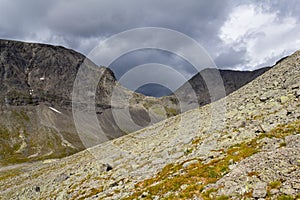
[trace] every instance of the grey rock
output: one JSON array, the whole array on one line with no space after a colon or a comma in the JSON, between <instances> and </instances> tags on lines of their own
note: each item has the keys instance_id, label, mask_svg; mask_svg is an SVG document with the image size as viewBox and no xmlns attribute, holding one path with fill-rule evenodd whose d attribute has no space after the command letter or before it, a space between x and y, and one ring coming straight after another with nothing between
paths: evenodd
<instances>
[{"instance_id":1,"label":"grey rock","mask_svg":"<svg viewBox=\"0 0 300 200\"><path fill-rule=\"evenodd\" d=\"M54 180L56 182L61 182L67 180L70 176L67 175L63 173L63 174L58 175Z\"/></svg>"},{"instance_id":2,"label":"grey rock","mask_svg":"<svg viewBox=\"0 0 300 200\"><path fill-rule=\"evenodd\" d=\"M294 189L300 190L300 182L295 182L292 184Z\"/></svg>"},{"instance_id":3,"label":"grey rock","mask_svg":"<svg viewBox=\"0 0 300 200\"><path fill-rule=\"evenodd\" d=\"M266 102L268 99L268 97L264 95L259 98L261 100L259 101Z\"/></svg>"},{"instance_id":4,"label":"grey rock","mask_svg":"<svg viewBox=\"0 0 300 200\"><path fill-rule=\"evenodd\" d=\"M267 184L264 182L259 182L254 185L252 197L258 198L262 198L266 196L267 192Z\"/></svg>"},{"instance_id":5,"label":"grey rock","mask_svg":"<svg viewBox=\"0 0 300 200\"><path fill-rule=\"evenodd\" d=\"M282 194L291 195L295 195L296 193L295 189L294 189L289 185L284 185L281 189L280 187L280 192L284 193Z\"/></svg>"},{"instance_id":6,"label":"grey rock","mask_svg":"<svg viewBox=\"0 0 300 200\"><path fill-rule=\"evenodd\" d=\"M286 146L292 148L300 148L300 134L296 134L298 135L290 135L285 137Z\"/></svg>"},{"instance_id":7,"label":"grey rock","mask_svg":"<svg viewBox=\"0 0 300 200\"><path fill-rule=\"evenodd\" d=\"M277 189L271 189L270 192L271 195L275 195L279 193L280 191Z\"/></svg>"},{"instance_id":8,"label":"grey rock","mask_svg":"<svg viewBox=\"0 0 300 200\"><path fill-rule=\"evenodd\" d=\"M263 138L263 139L259 141L263 146L263 150L272 150L280 147L280 145L283 141L282 139L272 138Z\"/></svg>"}]
</instances>

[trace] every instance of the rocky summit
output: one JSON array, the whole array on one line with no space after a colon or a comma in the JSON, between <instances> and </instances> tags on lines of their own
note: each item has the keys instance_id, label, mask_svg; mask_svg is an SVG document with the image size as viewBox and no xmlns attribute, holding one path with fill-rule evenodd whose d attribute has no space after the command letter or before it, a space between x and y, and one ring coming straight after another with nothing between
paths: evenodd
<instances>
[{"instance_id":1,"label":"rocky summit","mask_svg":"<svg viewBox=\"0 0 300 200\"><path fill-rule=\"evenodd\" d=\"M292 55L278 63L270 70L226 97L201 107L170 118L138 131L106 142L62 159L48 160L41 162L29 163L1 168L0 187L2 199L300 199L300 102L300 50Z\"/></svg>"}]
</instances>

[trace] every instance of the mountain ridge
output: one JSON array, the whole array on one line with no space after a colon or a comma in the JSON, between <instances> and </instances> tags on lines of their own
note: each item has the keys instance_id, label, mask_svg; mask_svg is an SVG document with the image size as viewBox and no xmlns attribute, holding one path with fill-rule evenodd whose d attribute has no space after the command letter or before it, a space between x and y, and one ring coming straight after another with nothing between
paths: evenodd
<instances>
[{"instance_id":1,"label":"mountain ridge","mask_svg":"<svg viewBox=\"0 0 300 200\"><path fill-rule=\"evenodd\" d=\"M113 139L137 130L178 114L191 108L189 98L180 103L187 104L187 109L182 110L175 95L157 99L132 92L123 87L117 82L113 73L110 69L103 67L98 67L83 55L75 51L59 46L35 43L25 43L16 41L0 40L1 53L0 58L0 131L3 136L1 140L0 154L1 158L0 164L5 165L67 156L103 141ZM82 141L81 135L86 133L79 133L75 126L72 110L72 94L74 83L79 69L81 65L90 67L92 74L101 76L96 91L96 110L97 116L104 133L101 137L88 139L84 137L86 141ZM123 99L131 98L129 103L130 105L129 114L122 114L124 119L131 118L139 127L133 127L125 121L122 128L115 120L111 109L121 109L126 106L126 102L122 102L116 107L111 106L111 97L113 90L118 90ZM202 105L209 103L210 99L204 80L194 81L195 85L202 85L195 88L196 93L201 94L198 98ZM187 97L186 93L188 90L183 89L181 93L177 91L179 96ZM235 90L244 84L237 84L230 88ZM100 77L89 77L97 82ZM245 77L248 82L255 77ZM83 86L82 91L87 91ZM229 85L225 83L225 88ZM194 105L199 106L198 102Z\"/></svg>"},{"instance_id":2,"label":"mountain ridge","mask_svg":"<svg viewBox=\"0 0 300 200\"><path fill-rule=\"evenodd\" d=\"M60 160L53 160L48 163L37 163L12 170L8 170L1 177L3 196L8 199L28 198L91 199L179 199L233 199L284 198L295 199L299 198L300 164L297 157L300 153L300 149L298 144L300 129L300 111L299 107L300 89L299 81L300 63L300 50L293 54L253 81L222 99L194 110L188 111L131 134L115 139ZM216 126L213 120L220 120L224 122L223 126ZM211 115L212 109L216 109L220 115ZM224 105L227 110L223 116L221 112Z\"/></svg>"}]
</instances>

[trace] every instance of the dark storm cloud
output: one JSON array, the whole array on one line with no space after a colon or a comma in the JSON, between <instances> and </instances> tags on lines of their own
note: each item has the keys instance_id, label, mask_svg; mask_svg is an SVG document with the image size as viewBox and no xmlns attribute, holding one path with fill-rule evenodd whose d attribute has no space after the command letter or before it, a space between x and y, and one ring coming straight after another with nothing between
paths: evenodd
<instances>
[{"instance_id":1,"label":"dark storm cloud","mask_svg":"<svg viewBox=\"0 0 300 200\"><path fill-rule=\"evenodd\" d=\"M189 75L197 73L197 70L187 61L177 56L165 51L150 49L145 49L147 50L139 51L134 51L124 55L115 60L109 67L114 71L117 78L119 78L129 70L136 66L137 66L148 63L158 63L170 66L181 73L182 74L187 78L191 78L190 77ZM171 78L173 77L168 77Z\"/></svg>"},{"instance_id":2,"label":"dark storm cloud","mask_svg":"<svg viewBox=\"0 0 300 200\"><path fill-rule=\"evenodd\" d=\"M224 1L216 0L192 0L182 1L166 0L162 1L158 0L147 1L143 0L71 0L53 0L49 1L29 0L0 0L0 38L4 38L62 45L80 51L86 55L102 41L114 34L133 28L149 26L169 28L183 33L193 38L201 44L215 61L219 68L244 69L253 69L267 65L272 65L276 59L289 54L300 47L299 33L300 9L298 0L282 1L265 0L267 1L233 0ZM172 66L186 77L192 76L195 72L188 63L166 53L145 51L134 54L130 54L117 60L112 67L119 78L132 67L150 61L160 62Z\"/></svg>"},{"instance_id":3,"label":"dark storm cloud","mask_svg":"<svg viewBox=\"0 0 300 200\"><path fill-rule=\"evenodd\" d=\"M96 41L125 30L132 28L147 26L156 26L174 29L180 31L205 43L210 46L208 41L212 41L216 40L217 32L228 12L228 4L222 1L197 1L193 0L183 1L177 1L175 4L173 0L160 1L156 0L152 1L131 0L127 1L120 0L108 1L87 0L85 1L78 0L68 1L67 0L42 2L32 0L26 1L16 0L18 1L1 0L1 21L0 26L1 30L1 37L55 43L60 43L76 49L85 53L96 45Z\"/></svg>"},{"instance_id":4,"label":"dark storm cloud","mask_svg":"<svg viewBox=\"0 0 300 200\"><path fill-rule=\"evenodd\" d=\"M223 18L226 13L226 4L219 1L183 1L174 3L172 0L160 1L156 0L152 1L130 0L130 1L117 0L111 1L98 1L94 0L80 1L76 0L74 1L61 1L48 14L46 22L52 30L55 30L61 33L65 33L69 35L74 35L86 37L104 35L109 35L135 27L146 26L161 26L193 34L193 32L201 32L201 29L217 29L220 24L216 23L215 19ZM212 23L207 23L207 20L211 20Z\"/></svg>"}]
</instances>

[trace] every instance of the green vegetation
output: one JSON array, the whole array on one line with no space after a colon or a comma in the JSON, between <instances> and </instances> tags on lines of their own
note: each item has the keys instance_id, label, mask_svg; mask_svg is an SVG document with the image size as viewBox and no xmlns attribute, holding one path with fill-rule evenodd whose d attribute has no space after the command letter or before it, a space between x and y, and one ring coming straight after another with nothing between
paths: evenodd
<instances>
[{"instance_id":1,"label":"green vegetation","mask_svg":"<svg viewBox=\"0 0 300 200\"><path fill-rule=\"evenodd\" d=\"M281 181L277 180L279 181L276 181L270 182L267 188L267 197L270 198L272 196L270 191L273 189L278 189L281 185L282 184Z\"/></svg>"},{"instance_id":2,"label":"green vegetation","mask_svg":"<svg viewBox=\"0 0 300 200\"><path fill-rule=\"evenodd\" d=\"M193 149L187 148L189 149L185 149L184 154L187 155L193 152Z\"/></svg>"},{"instance_id":3,"label":"green vegetation","mask_svg":"<svg viewBox=\"0 0 300 200\"><path fill-rule=\"evenodd\" d=\"M280 142L280 147L285 147L287 145L285 144L287 143L283 142L281 144Z\"/></svg>"},{"instance_id":4,"label":"green vegetation","mask_svg":"<svg viewBox=\"0 0 300 200\"><path fill-rule=\"evenodd\" d=\"M279 188L281 185L281 181L275 181L270 183L269 184L270 188L273 189Z\"/></svg>"},{"instance_id":5,"label":"green vegetation","mask_svg":"<svg viewBox=\"0 0 300 200\"><path fill-rule=\"evenodd\" d=\"M300 120L298 120L293 122L292 122L288 124L283 124L279 125L275 128L273 129L268 133L263 134L261 137L278 138L283 138L287 136L295 133L299 133L300 131Z\"/></svg>"},{"instance_id":6,"label":"green vegetation","mask_svg":"<svg viewBox=\"0 0 300 200\"><path fill-rule=\"evenodd\" d=\"M167 117L170 117L175 116L179 114L179 112L174 108L165 107L166 113L167 113Z\"/></svg>"},{"instance_id":7,"label":"green vegetation","mask_svg":"<svg viewBox=\"0 0 300 200\"><path fill-rule=\"evenodd\" d=\"M92 188L87 190L86 191L87 187L81 187L86 184L88 183L86 182L93 180L93 181L97 181L94 176L94 178L93 179L91 174L87 174L82 180L78 182L73 184L71 187L69 187L68 193L70 194L74 194L70 200L79 199L85 199L89 197L91 197L97 194L102 192L104 189L103 185L98 188Z\"/></svg>"},{"instance_id":8,"label":"green vegetation","mask_svg":"<svg viewBox=\"0 0 300 200\"><path fill-rule=\"evenodd\" d=\"M178 115L179 113L175 108L171 107L164 106L164 109L166 111L160 110L163 109L161 106L157 106L157 107L154 106L158 103L154 101L147 101L143 103L144 109L145 107L148 111L151 107L154 107L154 113L155 112L158 114L164 114L164 112L166 112L167 117L170 117Z\"/></svg>"},{"instance_id":9,"label":"green vegetation","mask_svg":"<svg viewBox=\"0 0 300 200\"><path fill-rule=\"evenodd\" d=\"M185 163L167 165L156 177L149 179L137 184L136 187L137 192L132 196L124 199L132 199L136 198L146 191L152 196L156 195L161 196L166 193L170 191L179 191L179 198L191 198L195 195L200 196L204 199L210 199L211 193L217 189L212 189L208 191L203 191L203 188L208 184L216 182L220 178L229 171L228 167L232 159L237 162L247 157L252 155L258 151L255 146L256 140L249 143L243 143L239 145L231 147L227 152L227 156L223 159L214 160L207 164L203 164L200 162L191 165L186 168L181 167ZM182 190L181 191L180 187L185 184L189 185L188 187ZM179 173L180 170L183 173Z\"/></svg>"},{"instance_id":10,"label":"green vegetation","mask_svg":"<svg viewBox=\"0 0 300 200\"><path fill-rule=\"evenodd\" d=\"M276 199L279 200L293 200L295 199L291 196L287 195L284 195L280 196Z\"/></svg>"},{"instance_id":11,"label":"green vegetation","mask_svg":"<svg viewBox=\"0 0 300 200\"><path fill-rule=\"evenodd\" d=\"M222 195L218 197L217 196L216 200L229 200L229 197L225 195Z\"/></svg>"},{"instance_id":12,"label":"green vegetation","mask_svg":"<svg viewBox=\"0 0 300 200\"><path fill-rule=\"evenodd\" d=\"M148 110L154 105L158 102L150 101L145 101L147 102L143 103L143 106Z\"/></svg>"},{"instance_id":13,"label":"green vegetation","mask_svg":"<svg viewBox=\"0 0 300 200\"><path fill-rule=\"evenodd\" d=\"M7 128L0 126L0 143L1 141L0 150L0 154L1 158L0 163L1 165L5 166L13 164L17 164L26 162L30 162L48 159L59 158L65 157L74 154L79 150L71 147L65 146L63 145L60 137L58 136L56 131L48 129L46 130L40 129L38 134L28 134L24 128L16 127L11 130ZM22 116L22 118L26 115L20 114L20 112L16 112L12 115ZM27 158L31 155L35 154L38 153L38 155L30 158ZM22 137L20 137L20 130L22 130ZM19 151L21 146L23 150ZM25 146L22 147L24 142L25 142ZM48 153L52 151L49 155Z\"/></svg>"},{"instance_id":14,"label":"green vegetation","mask_svg":"<svg viewBox=\"0 0 300 200\"><path fill-rule=\"evenodd\" d=\"M19 120L26 120L24 121L29 122L30 120L29 116L25 113L27 112L22 111L18 112L14 110L12 112L12 116L18 119Z\"/></svg>"},{"instance_id":15,"label":"green vegetation","mask_svg":"<svg viewBox=\"0 0 300 200\"><path fill-rule=\"evenodd\" d=\"M7 128L3 127L0 126L0 141L3 140L1 141L6 140L8 140L10 137L11 136L9 130Z\"/></svg>"},{"instance_id":16,"label":"green vegetation","mask_svg":"<svg viewBox=\"0 0 300 200\"><path fill-rule=\"evenodd\" d=\"M190 160L180 163L167 165L154 177L135 184L135 193L131 196L123 199L129 200L138 198L143 192L147 192L148 196L144 199L150 199L154 196L158 196L161 198L169 192L173 192L164 199L184 199L191 198L194 196L199 196L206 200L211 199L230 199L226 196L216 196L216 191L220 188L213 188L206 190L203 189L209 184L214 183L229 172L229 166L232 161L238 162L260 151L262 146L259 142L259 140L266 137L271 138L284 138L284 137L295 133L300 132L300 120L284 125L279 125L268 133L264 133L248 142L243 142L232 146L225 150L225 156L221 159L216 159L206 164L202 163L200 159L198 163L192 164L185 168L182 167L184 163ZM281 183L280 181L275 181L268 184L271 189L280 187ZM242 197L248 197L252 195L252 191L250 188ZM248 176L258 176L259 172L250 172ZM291 199L287 196L283 196L278 199ZM182 185L189 185L185 188L181 188ZM175 197L175 190L178 193ZM194 145L195 141L192 142Z\"/></svg>"},{"instance_id":17,"label":"green vegetation","mask_svg":"<svg viewBox=\"0 0 300 200\"><path fill-rule=\"evenodd\" d=\"M5 181L3 180L9 179L18 175L22 173L19 169L15 169L6 171L0 173L0 181Z\"/></svg>"}]
</instances>

